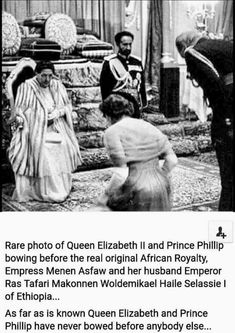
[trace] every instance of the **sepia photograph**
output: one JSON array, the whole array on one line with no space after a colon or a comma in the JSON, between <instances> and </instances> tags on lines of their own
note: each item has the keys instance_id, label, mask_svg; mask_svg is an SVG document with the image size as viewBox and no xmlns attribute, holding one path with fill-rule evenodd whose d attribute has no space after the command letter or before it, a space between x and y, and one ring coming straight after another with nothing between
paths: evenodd
<instances>
[{"instance_id":1,"label":"sepia photograph","mask_svg":"<svg viewBox=\"0 0 235 333\"><path fill-rule=\"evenodd\" d=\"M129 0L2 0L2 63L1 162L2 212L121 212L125 211L160 212L201 212L234 211L233 162L233 1Z\"/></svg>"}]
</instances>

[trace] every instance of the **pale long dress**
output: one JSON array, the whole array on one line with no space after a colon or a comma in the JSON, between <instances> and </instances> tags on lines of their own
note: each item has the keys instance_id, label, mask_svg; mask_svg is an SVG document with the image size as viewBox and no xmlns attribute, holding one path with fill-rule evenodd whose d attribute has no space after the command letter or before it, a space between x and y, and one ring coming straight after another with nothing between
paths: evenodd
<instances>
[{"instance_id":1,"label":"pale long dress","mask_svg":"<svg viewBox=\"0 0 235 333\"><path fill-rule=\"evenodd\" d=\"M143 120L126 117L106 129L104 139L106 148L113 163L117 167L122 166L119 172L115 172L105 192L107 204L108 208L115 211L167 211L171 210L171 185L168 176L162 169L159 160L168 154L173 153L172 147L167 138L160 130Z\"/></svg>"},{"instance_id":2,"label":"pale long dress","mask_svg":"<svg viewBox=\"0 0 235 333\"><path fill-rule=\"evenodd\" d=\"M12 199L22 202L32 200L51 202L62 202L67 198L71 190L72 184L72 173L69 153L68 150L68 139L63 127L60 122L56 122L50 126L46 126L43 143L43 148L41 151L41 169L40 176L35 176L21 175L15 172L15 188ZM50 89L40 87L40 93L44 103L44 112L46 112L46 119L47 119L49 110L56 106ZM64 118L65 114L60 108L61 121L64 126ZM17 131L21 131L19 128Z\"/></svg>"}]
</instances>

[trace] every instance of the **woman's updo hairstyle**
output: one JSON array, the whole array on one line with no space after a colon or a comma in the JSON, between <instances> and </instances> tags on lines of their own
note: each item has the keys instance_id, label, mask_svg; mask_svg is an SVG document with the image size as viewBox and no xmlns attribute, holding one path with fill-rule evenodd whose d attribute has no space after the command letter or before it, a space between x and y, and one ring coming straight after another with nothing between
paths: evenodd
<instances>
[{"instance_id":1,"label":"woman's updo hairstyle","mask_svg":"<svg viewBox=\"0 0 235 333\"><path fill-rule=\"evenodd\" d=\"M99 107L104 116L107 117L107 116L113 119L119 119L124 115L128 116L132 116L134 113L134 106L132 102L117 93L117 94L114 93L109 96L101 103Z\"/></svg>"}]
</instances>

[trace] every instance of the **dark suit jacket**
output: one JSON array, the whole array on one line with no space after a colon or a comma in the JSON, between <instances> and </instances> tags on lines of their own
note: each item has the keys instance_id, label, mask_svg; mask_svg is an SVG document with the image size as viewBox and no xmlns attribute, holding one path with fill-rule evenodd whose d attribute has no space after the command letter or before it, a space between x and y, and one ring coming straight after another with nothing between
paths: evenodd
<instances>
[{"instance_id":1,"label":"dark suit jacket","mask_svg":"<svg viewBox=\"0 0 235 333\"><path fill-rule=\"evenodd\" d=\"M187 66L187 69L193 79L200 85L204 92L204 94L213 110L212 129L212 139L226 135L228 129L228 125L226 125L227 119L231 119L231 124L233 124L232 97L233 84L225 85L224 81L224 77L228 74L233 72L233 43L228 41L220 40L214 40L203 38L201 38L193 48L208 59L213 65L219 74L219 78L212 69L206 64L196 58L189 52L185 51L185 58Z\"/></svg>"},{"instance_id":2,"label":"dark suit jacket","mask_svg":"<svg viewBox=\"0 0 235 333\"><path fill-rule=\"evenodd\" d=\"M117 82L110 69L110 65L109 64L111 60L115 57L119 59L123 65L125 69L129 72L133 80L136 79L137 73L140 73L140 87L139 96L140 94L141 103L143 107L147 105L147 101L145 85L145 80L143 67L141 62L137 57L133 56L129 56L128 59L125 59L118 54L117 55L113 55L106 58L103 64L100 79L101 94L103 100L111 94Z\"/></svg>"}]
</instances>

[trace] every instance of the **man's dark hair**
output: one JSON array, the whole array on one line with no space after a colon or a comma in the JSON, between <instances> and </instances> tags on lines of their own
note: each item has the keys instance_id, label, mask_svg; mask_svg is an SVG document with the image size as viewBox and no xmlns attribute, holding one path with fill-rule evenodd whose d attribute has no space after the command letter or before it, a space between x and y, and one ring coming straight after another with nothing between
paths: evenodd
<instances>
[{"instance_id":1,"label":"man's dark hair","mask_svg":"<svg viewBox=\"0 0 235 333\"><path fill-rule=\"evenodd\" d=\"M122 37L125 36L131 37L133 42L134 38L134 36L131 32L127 31L122 31L118 33L115 35L115 41L117 45L119 45Z\"/></svg>"},{"instance_id":2,"label":"man's dark hair","mask_svg":"<svg viewBox=\"0 0 235 333\"><path fill-rule=\"evenodd\" d=\"M39 61L36 66L35 68L35 72L37 73L41 73L44 69L51 69L54 75L55 73L55 68L53 63L49 61L46 61L42 60L44 61Z\"/></svg>"}]
</instances>

